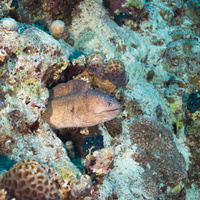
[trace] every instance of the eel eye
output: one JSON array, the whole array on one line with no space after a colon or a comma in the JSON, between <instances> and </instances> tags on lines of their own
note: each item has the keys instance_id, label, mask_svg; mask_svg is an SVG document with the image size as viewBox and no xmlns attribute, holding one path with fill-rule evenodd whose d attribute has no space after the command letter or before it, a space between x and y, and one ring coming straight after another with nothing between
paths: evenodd
<instances>
[{"instance_id":1,"label":"eel eye","mask_svg":"<svg viewBox=\"0 0 200 200\"><path fill-rule=\"evenodd\" d=\"M110 102L108 102L108 106L111 106L113 104Z\"/></svg>"}]
</instances>

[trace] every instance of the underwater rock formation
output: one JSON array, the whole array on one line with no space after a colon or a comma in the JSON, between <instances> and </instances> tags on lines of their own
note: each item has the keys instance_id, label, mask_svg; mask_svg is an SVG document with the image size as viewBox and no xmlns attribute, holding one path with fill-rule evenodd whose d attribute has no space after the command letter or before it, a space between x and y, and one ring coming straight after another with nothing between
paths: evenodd
<instances>
[{"instance_id":1,"label":"underwater rock formation","mask_svg":"<svg viewBox=\"0 0 200 200\"><path fill-rule=\"evenodd\" d=\"M71 195L74 197L79 198L83 198L89 195L90 195L90 193L92 186L92 182L90 176L86 175L82 175L80 179L79 185L78 183L76 186L72 188Z\"/></svg>"},{"instance_id":2,"label":"underwater rock formation","mask_svg":"<svg viewBox=\"0 0 200 200\"><path fill-rule=\"evenodd\" d=\"M0 161L0 181L13 164L27 158L39 160L46 165L53 168L54 172L51 179L59 188L61 199L71 199L75 198L104 200L111 199L132 199L199 199L200 188L199 173L199 135L200 113L199 106L193 107L194 102L199 102L200 81L199 60L199 1L169 0L171 1L159 0L150 1L140 0L135 1L129 0L99 0L69 1L60 0L40 1L36 0L30 1L20 0L16 1L0 1L0 17L14 18L19 27L11 29L12 23L3 26L3 18L0 24L0 130L0 154L6 157L8 161ZM66 82L74 79L85 81L95 90L100 90L117 99L121 103L122 112L115 120L90 128L87 136L82 134L78 128L66 131L53 131L50 126L41 119L42 114L46 111L47 100L49 96L48 90L60 83ZM56 41L49 33L51 23L56 20L62 20L70 34L70 38L58 37ZM6 191L1 190L2 199L6 195ZM68 142L66 149L63 143ZM128 78L123 74L128 74ZM88 116L84 114L84 119Z\"/></svg>"},{"instance_id":3,"label":"underwater rock formation","mask_svg":"<svg viewBox=\"0 0 200 200\"><path fill-rule=\"evenodd\" d=\"M69 24L71 20L71 15L72 11L75 7L81 0L73 0L75 1L67 0L41 0L43 1L35 0L18 0L18 6L15 10L17 17L20 22L27 23L33 23L44 26L46 28L55 20L60 20L64 21L65 24Z\"/></svg>"},{"instance_id":4,"label":"underwater rock formation","mask_svg":"<svg viewBox=\"0 0 200 200\"><path fill-rule=\"evenodd\" d=\"M17 31L19 28L19 26L17 22L12 18L4 18L1 20L2 26L3 28L10 31Z\"/></svg>"},{"instance_id":5,"label":"underwater rock formation","mask_svg":"<svg viewBox=\"0 0 200 200\"><path fill-rule=\"evenodd\" d=\"M111 147L107 148L102 148L104 149L94 151L91 155L91 153L86 156L86 166L90 169L92 173L96 173L98 175L106 175L110 170L111 172L111 165L113 161L114 154L113 152L113 148Z\"/></svg>"},{"instance_id":6,"label":"underwater rock formation","mask_svg":"<svg viewBox=\"0 0 200 200\"><path fill-rule=\"evenodd\" d=\"M63 46L48 34L39 29L33 27L27 28L21 33L19 33L15 30L7 30L0 24L1 67L0 79L1 83L0 89L1 93L0 126L0 147L1 145L0 155L5 154L12 160L19 162L27 157L32 158L39 158L44 161L52 161L54 167L58 165L58 163L54 161L59 161L67 166L71 174L75 177L80 171L70 162L62 143L49 126L41 123L40 120L41 113L46 109L45 104L49 95L45 85L48 80L59 80L59 74L67 67L69 54L67 49L63 50Z\"/></svg>"}]
</instances>

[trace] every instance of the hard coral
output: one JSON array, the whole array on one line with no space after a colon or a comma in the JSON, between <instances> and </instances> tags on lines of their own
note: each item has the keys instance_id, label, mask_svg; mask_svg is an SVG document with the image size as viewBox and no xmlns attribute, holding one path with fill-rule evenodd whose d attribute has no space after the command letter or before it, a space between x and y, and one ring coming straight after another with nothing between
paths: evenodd
<instances>
[{"instance_id":1,"label":"hard coral","mask_svg":"<svg viewBox=\"0 0 200 200\"><path fill-rule=\"evenodd\" d=\"M0 3L0 17L4 17L9 15L10 14L10 10L12 10L11 5L13 1L14 0L1 0Z\"/></svg>"},{"instance_id":2,"label":"hard coral","mask_svg":"<svg viewBox=\"0 0 200 200\"><path fill-rule=\"evenodd\" d=\"M114 60L110 60L112 61L107 62L103 70L102 78L107 79L111 82L115 84L114 85L118 88L119 88L125 83L127 79L126 75L125 68L122 62L120 61Z\"/></svg>"},{"instance_id":3,"label":"hard coral","mask_svg":"<svg viewBox=\"0 0 200 200\"><path fill-rule=\"evenodd\" d=\"M55 183L52 181L50 176L52 172L50 168L48 166L41 163L35 160L31 160L27 159L20 162L16 164L7 172L3 178L2 183L0 183L1 188L5 189L5 192L6 190L8 196L13 197L13 196L17 199L22 199L37 200L35 199L51 200L60 199L60 195L57 188Z\"/></svg>"},{"instance_id":4,"label":"hard coral","mask_svg":"<svg viewBox=\"0 0 200 200\"><path fill-rule=\"evenodd\" d=\"M116 118L112 120L104 123L108 131L108 133L112 136L110 137L116 138L114 137L119 137L121 135L122 131L122 123L120 119L118 118Z\"/></svg>"},{"instance_id":5,"label":"hard coral","mask_svg":"<svg viewBox=\"0 0 200 200\"><path fill-rule=\"evenodd\" d=\"M104 0L104 6L108 9L109 13L114 19L118 25L122 25L124 19L129 19L133 20L133 18L135 22L140 20L145 17L145 6L146 0Z\"/></svg>"},{"instance_id":6,"label":"hard coral","mask_svg":"<svg viewBox=\"0 0 200 200\"><path fill-rule=\"evenodd\" d=\"M76 4L77 4L82 0L73 0L75 1L67 0L43 0L41 1L42 5L43 13L44 16L43 16L47 22L47 23L57 19L62 20L64 20L69 23L69 21L71 17L71 13Z\"/></svg>"},{"instance_id":7,"label":"hard coral","mask_svg":"<svg viewBox=\"0 0 200 200\"><path fill-rule=\"evenodd\" d=\"M5 190L1 189L3 190L0 190L0 200L5 200L6 198L6 194Z\"/></svg>"},{"instance_id":8,"label":"hard coral","mask_svg":"<svg viewBox=\"0 0 200 200\"><path fill-rule=\"evenodd\" d=\"M15 131L12 132L26 132L27 128L33 125L39 117L40 113L45 110L45 102L48 97L48 91L43 82L47 83L60 78L60 74L67 66L68 55L66 53L67 49L63 51L59 43L48 34L41 30L36 28L28 28L21 34L15 31L11 31L5 30L0 24L0 44L1 48L0 55L0 64L4 65L0 68L1 83L1 97L7 99L5 103L5 108L9 103L9 107L6 112L6 116L11 126L11 122Z\"/></svg>"},{"instance_id":9,"label":"hard coral","mask_svg":"<svg viewBox=\"0 0 200 200\"><path fill-rule=\"evenodd\" d=\"M65 26L65 23L63 21L59 20L55 20L55 22L54 20L50 26L50 31L53 37L57 39L64 38L62 39L67 39L69 36L69 34Z\"/></svg>"},{"instance_id":10,"label":"hard coral","mask_svg":"<svg viewBox=\"0 0 200 200\"><path fill-rule=\"evenodd\" d=\"M89 72L93 72L97 74L98 75L100 75L102 72L103 66L104 68L104 59L105 59L103 55L98 52L95 52L91 54L87 57L87 68Z\"/></svg>"},{"instance_id":11,"label":"hard coral","mask_svg":"<svg viewBox=\"0 0 200 200\"><path fill-rule=\"evenodd\" d=\"M87 59L87 69L89 72L90 73L95 73L98 77L108 81L112 83L118 88L119 88L127 81L126 70L125 72L125 67L122 62L115 59L108 61L110 62L105 63L104 60L105 59L103 55L99 53L93 53L89 55Z\"/></svg>"},{"instance_id":12,"label":"hard coral","mask_svg":"<svg viewBox=\"0 0 200 200\"><path fill-rule=\"evenodd\" d=\"M149 177L153 177L152 178L153 183L159 187L167 186L171 186L172 189L179 184L183 179L187 177L186 166L185 161L183 157L179 152L175 144L172 132L166 128L160 123L146 116L142 116L133 121L129 128L130 132L130 137L132 138L132 142L138 146L137 152L132 155L132 158L142 166L145 170Z\"/></svg>"}]
</instances>

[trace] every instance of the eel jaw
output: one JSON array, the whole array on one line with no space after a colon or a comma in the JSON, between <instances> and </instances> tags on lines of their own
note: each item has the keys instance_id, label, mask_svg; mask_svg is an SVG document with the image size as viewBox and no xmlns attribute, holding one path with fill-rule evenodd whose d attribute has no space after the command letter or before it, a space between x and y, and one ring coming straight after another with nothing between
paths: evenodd
<instances>
[{"instance_id":1,"label":"eel jaw","mask_svg":"<svg viewBox=\"0 0 200 200\"><path fill-rule=\"evenodd\" d=\"M121 107L113 109L102 111L100 114L99 112L100 117L101 115L103 119L104 117L105 121L103 122L111 120L118 116L122 111Z\"/></svg>"}]
</instances>

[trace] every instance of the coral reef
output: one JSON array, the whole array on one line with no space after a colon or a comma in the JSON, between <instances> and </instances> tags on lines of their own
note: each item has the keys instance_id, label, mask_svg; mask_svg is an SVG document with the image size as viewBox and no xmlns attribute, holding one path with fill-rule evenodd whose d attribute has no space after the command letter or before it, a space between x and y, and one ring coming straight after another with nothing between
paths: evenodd
<instances>
[{"instance_id":1,"label":"coral reef","mask_svg":"<svg viewBox=\"0 0 200 200\"><path fill-rule=\"evenodd\" d=\"M103 68L105 64L104 63L105 57L101 54L99 52L95 52L91 54L87 57L87 68L89 72L92 72L98 75L101 75L102 73Z\"/></svg>"},{"instance_id":2,"label":"coral reef","mask_svg":"<svg viewBox=\"0 0 200 200\"><path fill-rule=\"evenodd\" d=\"M103 140L103 136L102 135L98 135L94 137L88 136L83 140L82 146L82 150L85 155L91 154L95 151L103 148L104 146Z\"/></svg>"},{"instance_id":3,"label":"coral reef","mask_svg":"<svg viewBox=\"0 0 200 200\"><path fill-rule=\"evenodd\" d=\"M103 2L104 6L108 9L109 13L119 25L122 25L124 23L125 19L131 19L132 22L134 18L134 20L136 25L136 20L141 20L142 16L144 17L145 10L144 8L146 1L146 0L108 0L104 0Z\"/></svg>"},{"instance_id":4,"label":"coral reef","mask_svg":"<svg viewBox=\"0 0 200 200\"><path fill-rule=\"evenodd\" d=\"M125 71L125 68L122 62L114 60L109 60L111 61L107 62L103 70L103 77L101 78L108 79L111 83L112 81L117 88L118 88L122 86L126 81L127 79Z\"/></svg>"},{"instance_id":5,"label":"coral reef","mask_svg":"<svg viewBox=\"0 0 200 200\"><path fill-rule=\"evenodd\" d=\"M90 176L86 175L82 175L80 179L80 180L79 184L78 184L72 188L71 195L74 197L79 198L83 197L82 198L89 195L92 187L92 182Z\"/></svg>"},{"instance_id":6,"label":"coral reef","mask_svg":"<svg viewBox=\"0 0 200 200\"><path fill-rule=\"evenodd\" d=\"M173 142L173 135L171 131L167 129L161 124L157 122L146 116L140 118L133 121L130 125L130 135L133 143L137 145L138 149L136 153L132 155L133 159L138 162L146 169L149 164L152 172L156 172L156 175L152 175L153 180L157 182L157 185L166 185L170 184L176 186L183 179L187 177L186 166L183 156L178 152L178 150ZM150 171L149 169L146 170ZM162 170L165 169L165 171Z\"/></svg>"},{"instance_id":7,"label":"coral reef","mask_svg":"<svg viewBox=\"0 0 200 200\"><path fill-rule=\"evenodd\" d=\"M8 56L7 52L3 49L0 49L0 63L3 64L7 61L8 57Z\"/></svg>"},{"instance_id":8,"label":"coral reef","mask_svg":"<svg viewBox=\"0 0 200 200\"><path fill-rule=\"evenodd\" d=\"M87 59L87 69L90 73L94 73L99 77L106 80L108 79L111 82L118 88L119 88L123 85L124 85L127 80L126 72L125 71L125 67L122 62L115 60L111 60L107 62L104 62L105 59L104 56L99 53L93 53L89 55ZM95 78L94 83L96 79ZM96 82L98 82L97 80Z\"/></svg>"},{"instance_id":9,"label":"coral reef","mask_svg":"<svg viewBox=\"0 0 200 200\"><path fill-rule=\"evenodd\" d=\"M0 17L7 17L9 14L12 9L13 11L12 4L13 0L2 0L0 3Z\"/></svg>"},{"instance_id":10,"label":"coral reef","mask_svg":"<svg viewBox=\"0 0 200 200\"><path fill-rule=\"evenodd\" d=\"M118 194L119 198L127 197L133 193L138 195L142 194L146 199L156 199L161 191L164 198L176 198L184 192L184 182L187 177L187 169L184 157L182 155L177 148L175 143L173 134L171 130L163 126L162 123L158 122L147 116L142 116L137 118L130 123L128 123L128 130L126 130L128 137L121 135L121 139L114 143L115 144L114 169L108 174L99 190L102 198L106 199L106 184L110 184L110 180L116 180L110 186L113 192ZM120 185L122 187L119 192L114 189ZM124 188L121 180L127 184ZM126 143L122 143L125 139ZM128 177L125 173L129 173ZM120 145L117 143L121 141Z\"/></svg>"},{"instance_id":11,"label":"coral reef","mask_svg":"<svg viewBox=\"0 0 200 200\"><path fill-rule=\"evenodd\" d=\"M0 200L5 200L6 198L6 193L4 189L3 189L1 190L0 191Z\"/></svg>"},{"instance_id":12,"label":"coral reef","mask_svg":"<svg viewBox=\"0 0 200 200\"><path fill-rule=\"evenodd\" d=\"M69 34L67 30L63 21L59 20L56 20L52 22L49 29L50 29L50 32L54 38L59 39L61 38L66 39L69 37Z\"/></svg>"},{"instance_id":13,"label":"coral reef","mask_svg":"<svg viewBox=\"0 0 200 200\"><path fill-rule=\"evenodd\" d=\"M185 39L180 39L169 43L167 46L165 53L165 60L166 64L164 65L167 72L175 74L173 75L175 75L184 82L190 90L193 89L191 84L199 70L198 66L200 61L199 60L199 50L198 45L199 47L199 43L198 41L194 39L184 38ZM183 76L183 72L188 74L187 78Z\"/></svg>"},{"instance_id":14,"label":"coral reef","mask_svg":"<svg viewBox=\"0 0 200 200\"><path fill-rule=\"evenodd\" d=\"M2 78L4 83L1 86L1 91L4 96L6 94L5 98L7 103L11 101L11 103L13 106L9 112L8 108L7 111L9 118L13 124L14 122L13 127L17 127L21 131L25 131L31 127L36 121L39 117L40 112L45 111L45 102L48 96L48 94L44 84L41 81L42 79L47 81L47 83L49 79L54 79L54 80L59 78L59 72L57 71L63 72L61 71L67 67L67 56L62 53L58 43L56 44L49 35L40 30L36 28L29 28L24 31L21 35L15 32L8 32L2 28L0 38L1 36L1 46L2 50L6 56L8 57L4 56L3 61L4 64L1 69L2 73L3 73ZM46 59L46 64L44 61L44 57L49 53L51 59ZM60 59L57 58L56 54L60 54ZM17 105L22 105L20 110ZM51 69L49 68L53 69L48 72L47 69ZM9 38L6 36L9 35ZM48 45L51 43L51 46Z\"/></svg>"},{"instance_id":15,"label":"coral reef","mask_svg":"<svg viewBox=\"0 0 200 200\"><path fill-rule=\"evenodd\" d=\"M105 122L105 127L106 125L107 130L111 136L112 137L114 138L120 136L122 133L122 124L120 119L118 118L116 118L108 122Z\"/></svg>"},{"instance_id":16,"label":"coral reef","mask_svg":"<svg viewBox=\"0 0 200 200\"><path fill-rule=\"evenodd\" d=\"M53 199L61 199L58 189L55 184L51 179L51 174L53 173L50 168L46 165L42 164L37 161L33 160L24 160L20 162L11 167L9 171L5 174L1 182L0 187L4 189L7 193L6 196L14 197L17 199Z\"/></svg>"},{"instance_id":17,"label":"coral reef","mask_svg":"<svg viewBox=\"0 0 200 200\"><path fill-rule=\"evenodd\" d=\"M1 21L3 28L10 31L17 31L19 28L19 26L17 22L12 18L3 18Z\"/></svg>"},{"instance_id":18,"label":"coral reef","mask_svg":"<svg viewBox=\"0 0 200 200\"><path fill-rule=\"evenodd\" d=\"M68 153L70 158L73 159L75 157L74 146L72 141L67 141L65 144L66 149L67 147Z\"/></svg>"},{"instance_id":19,"label":"coral reef","mask_svg":"<svg viewBox=\"0 0 200 200\"><path fill-rule=\"evenodd\" d=\"M188 98L187 106L188 110L192 113L195 113L200 107L200 101L199 94L200 96L200 91L196 92L198 93L191 93Z\"/></svg>"},{"instance_id":20,"label":"coral reef","mask_svg":"<svg viewBox=\"0 0 200 200\"><path fill-rule=\"evenodd\" d=\"M80 63L81 62L76 63L78 60L74 59L75 63L77 64L71 63L73 64L69 66L71 66L75 76L72 78L77 79L85 80L91 84L91 86L97 90L101 91L108 94L112 96L115 96L116 92L123 86L128 82L128 76L125 70L125 67L122 62L118 61L115 59L111 60L108 62L106 62L105 58L102 54L98 52L94 52L94 53L89 54L85 63L84 57L83 55L78 58L82 58L82 62ZM68 72L67 77L68 81L72 76L69 76L69 70ZM86 67L85 69L85 65L86 63Z\"/></svg>"},{"instance_id":21,"label":"coral reef","mask_svg":"<svg viewBox=\"0 0 200 200\"><path fill-rule=\"evenodd\" d=\"M21 22L29 23L33 23L41 25L45 27L48 27L55 20L60 20L64 21L65 24L69 24L71 20L71 15L72 11L75 7L80 1L80 0L71 1L69 0L63 1L65 0L41 0L43 1L36 0L32 1L28 0L18 0L18 7L15 11L17 15L18 20Z\"/></svg>"},{"instance_id":22,"label":"coral reef","mask_svg":"<svg viewBox=\"0 0 200 200\"><path fill-rule=\"evenodd\" d=\"M200 188L199 175L199 154L200 150L199 137L200 115L199 100L200 82L199 57L200 47L199 10L200 4L198 0L184 0L174 1L156 0L152 1L140 0L74 0L41 0L5 0L0 2L0 95L0 180L7 179L17 171L15 167L21 165L28 159L35 164L29 166L45 166L43 177L51 182L60 199L94 199L98 200L115 199L199 199ZM46 110L50 89L61 83L72 81L72 79L86 81L93 90L99 90L115 98L121 103L122 113L112 121L99 124L93 127L73 128L58 130L54 130L41 118ZM64 35L54 34L50 25L55 22L59 22ZM10 199L14 197L14 193L10 195L9 187L5 186L6 190L0 190L0 199L6 199L8 195ZM87 112L82 116L78 115L77 119L88 120ZM95 106L99 103L93 103L88 99L88 106ZM20 179L10 184L21 183ZM36 171L32 170L29 175L34 175ZM60 112L67 109L65 105ZM73 105L69 112L74 111ZM47 172L51 167L52 173ZM108 111L105 116L110 116ZM40 183L35 188L41 187ZM68 117L65 121L70 122Z\"/></svg>"},{"instance_id":23,"label":"coral reef","mask_svg":"<svg viewBox=\"0 0 200 200\"><path fill-rule=\"evenodd\" d=\"M86 157L86 166L93 172L91 173L96 173L98 175L104 175L111 171L112 167L113 158L114 156L113 147L108 147L110 148L102 148L104 149L94 151L92 154L90 152Z\"/></svg>"}]
</instances>

